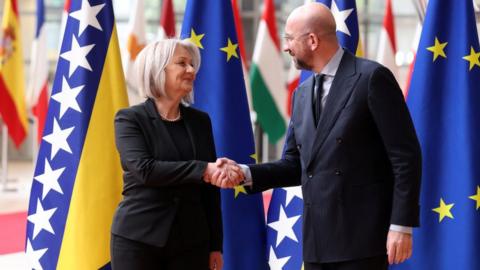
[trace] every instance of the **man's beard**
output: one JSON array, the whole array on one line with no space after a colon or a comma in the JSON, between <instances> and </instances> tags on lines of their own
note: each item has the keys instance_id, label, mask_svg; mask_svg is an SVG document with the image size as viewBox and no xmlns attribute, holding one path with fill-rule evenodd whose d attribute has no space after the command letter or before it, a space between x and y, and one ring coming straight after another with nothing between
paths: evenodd
<instances>
[{"instance_id":1,"label":"man's beard","mask_svg":"<svg viewBox=\"0 0 480 270\"><path fill-rule=\"evenodd\" d=\"M301 60L298 58L293 58L294 64L295 62L295 67L298 69L308 70L312 70L312 69L311 65L307 64L305 61Z\"/></svg>"}]
</instances>

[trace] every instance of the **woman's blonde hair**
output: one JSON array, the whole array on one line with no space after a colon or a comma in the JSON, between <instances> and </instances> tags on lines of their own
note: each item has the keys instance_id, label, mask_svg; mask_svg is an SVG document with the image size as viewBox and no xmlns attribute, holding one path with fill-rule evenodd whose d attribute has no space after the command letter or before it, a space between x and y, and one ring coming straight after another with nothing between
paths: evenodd
<instances>
[{"instance_id":1,"label":"woman's blonde hair","mask_svg":"<svg viewBox=\"0 0 480 270\"><path fill-rule=\"evenodd\" d=\"M189 41L176 39L165 39L148 44L138 55L136 59L134 68L138 87L146 97L156 99L159 97L166 95L165 90L165 68L171 61L177 46L181 46L189 52L192 57L192 62L196 73L198 72L201 60L199 49ZM189 105L193 103L193 89L190 93L182 98L182 104Z\"/></svg>"}]
</instances>

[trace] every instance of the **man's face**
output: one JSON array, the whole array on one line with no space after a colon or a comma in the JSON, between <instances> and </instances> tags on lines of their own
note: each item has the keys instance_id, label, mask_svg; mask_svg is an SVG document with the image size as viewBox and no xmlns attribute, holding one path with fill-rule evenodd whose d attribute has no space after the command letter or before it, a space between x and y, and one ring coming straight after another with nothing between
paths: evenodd
<instances>
[{"instance_id":1,"label":"man's face","mask_svg":"<svg viewBox=\"0 0 480 270\"><path fill-rule=\"evenodd\" d=\"M302 69L311 70L312 68L310 63L312 54L310 50L308 50L307 41L310 33L305 31L300 31L299 23L294 20L289 18L286 23L285 28L285 33L283 38L284 42L283 50L288 53L289 53L297 69Z\"/></svg>"}]
</instances>

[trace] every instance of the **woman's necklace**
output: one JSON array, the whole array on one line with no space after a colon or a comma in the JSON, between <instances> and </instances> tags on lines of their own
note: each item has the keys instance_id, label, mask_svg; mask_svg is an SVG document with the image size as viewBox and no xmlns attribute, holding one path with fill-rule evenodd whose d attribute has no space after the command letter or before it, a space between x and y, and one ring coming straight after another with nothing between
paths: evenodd
<instances>
[{"instance_id":1,"label":"woman's necklace","mask_svg":"<svg viewBox=\"0 0 480 270\"><path fill-rule=\"evenodd\" d=\"M169 122L173 122L177 121L181 119L181 112L179 109L178 115L174 118L169 118L165 116L162 114L160 114L162 120Z\"/></svg>"}]
</instances>

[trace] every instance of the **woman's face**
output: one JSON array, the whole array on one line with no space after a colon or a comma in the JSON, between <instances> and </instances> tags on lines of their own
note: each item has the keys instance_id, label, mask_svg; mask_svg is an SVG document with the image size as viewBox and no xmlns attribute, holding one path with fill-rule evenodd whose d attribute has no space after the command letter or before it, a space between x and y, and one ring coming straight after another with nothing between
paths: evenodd
<instances>
[{"instance_id":1,"label":"woman's face","mask_svg":"<svg viewBox=\"0 0 480 270\"><path fill-rule=\"evenodd\" d=\"M195 78L195 71L190 53L182 46L176 46L173 57L171 61L165 68L165 91L168 97L173 98L181 98L187 95L192 91Z\"/></svg>"}]
</instances>

